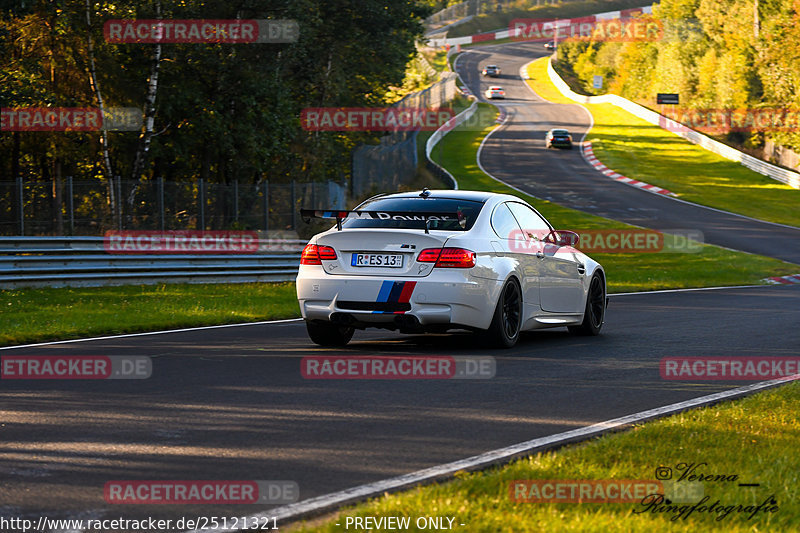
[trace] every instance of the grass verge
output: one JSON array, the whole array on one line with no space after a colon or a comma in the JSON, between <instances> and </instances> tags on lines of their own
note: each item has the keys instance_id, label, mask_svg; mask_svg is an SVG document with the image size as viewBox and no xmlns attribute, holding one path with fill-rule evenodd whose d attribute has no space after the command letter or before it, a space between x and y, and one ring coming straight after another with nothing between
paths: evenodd
<instances>
[{"instance_id":1,"label":"grass verge","mask_svg":"<svg viewBox=\"0 0 800 533\"><path fill-rule=\"evenodd\" d=\"M315 527L299 527L293 531L316 532L344 531L345 517L407 516L412 518L430 516L454 517L459 530L474 532L609 531L685 532L708 531L742 532L800 530L800 455L793 453L800 436L800 384L794 383L729 403L690 411L556 451L538 454L518 460L504 467L457 475L453 481L423 487L378 499L340 511L335 518ZM699 464L694 474L736 476L732 481L702 482L709 508L717 499L728 514L695 510L691 514L650 510L640 503L517 503L510 500L509 489L514 480L612 480L654 480L657 468L670 467L677 479L680 463ZM774 498L778 509L771 513L760 512L750 519L747 512L739 512L734 506L757 506L770 497ZM738 483L758 483L759 487L739 487Z\"/></svg>"},{"instance_id":2,"label":"grass verge","mask_svg":"<svg viewBox=\"0 0 800 533\"><path fill-rule=\"evenodd\" d=\"M608 167L624 175L670 190L684 200L768 221L800 227L800 191L757 173L691 143L657 126L650 124L612 104L589 104L584 106L591 112L595 123L587 137L592 143L595 155ZM576 103L560 94L547 75L547 58L541 58L528 67L529 84L541 97L556 103Z\"/></svg>"},{"instance_id":3,"label":"grass verge","mask_svg":"<svg viewBox=\"0 0 800 533\"><path fill-rule=\"evenodd\" d=\"M0 290L0 345L13 345L30 342L76 338L98 335L117 334L296 317L299 312L294 283L249 283L245 284L172 284L106 287Z\"/></svg>"},{"instance_id":4,"label":"grass verge","mask_svg":"<svg viewBox=\"0 0 800 533\"><path fill-rule=\"evenodd\" d=\"M763 278L797 273L797 266L776 259L704 245L699 253L630 253L626 254L592 253L591 256L600 262L606 270L609 292L627 292L676 288L759 284ZM579 232L583 229L631 229L629 225L571 209L518 192L486 175L477 165L477 151L483 139L495 126L493 113L487 112L491 105L481 103L482 111L479 115L484 123L468 129L460 126L444 137L442 149L435 149L432 155L435 161L449 170L457 178L460 189L489 191L516 195L531 203L557 228L568 228Z\"/></svg>"}]
</instances>

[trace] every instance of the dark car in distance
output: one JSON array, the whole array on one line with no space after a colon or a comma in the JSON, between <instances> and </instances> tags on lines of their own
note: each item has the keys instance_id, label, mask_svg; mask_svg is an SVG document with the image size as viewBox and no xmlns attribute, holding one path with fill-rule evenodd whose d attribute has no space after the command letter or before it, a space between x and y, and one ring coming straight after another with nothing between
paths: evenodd
<instances>
[{"instance_id":1,"label":"dark car in distance","mask_svg":"<svg viewBox=\"0 0 800 533\"><path fill-rule=\"evenodd\" d=\"M547 132L545 142L546 140L546 148L557 147L565 147L571 149L572 147L572 137L566 129L552 129Z\"/></svg>"}]
</instances>

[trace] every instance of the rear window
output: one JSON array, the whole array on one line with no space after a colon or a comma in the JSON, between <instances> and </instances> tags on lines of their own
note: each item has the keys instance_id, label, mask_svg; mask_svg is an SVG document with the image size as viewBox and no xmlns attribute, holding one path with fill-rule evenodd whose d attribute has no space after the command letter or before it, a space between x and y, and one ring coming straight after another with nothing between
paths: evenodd
<instances>
[{"instance_id":1,"label":"rear window","mask_svg":"<svg viewBox=\"0 0 800 533\"><path fill-rule=\"evenodd\" d=\"M343 222L343 226L347 228L378 228L425 229L424 219L415 213L427 212L453 216L460 211L467 224L462 228L457 219L449 220L431 220L429 228L433 230L464 231L471 229L484 204L478 201L443 198L426 198L412 197L410 198L386 198L369 201L359 206L356 210L383 211L389 211L402 212L407 214L384 220L349 219Z\"/></svg>"}]
</instances>

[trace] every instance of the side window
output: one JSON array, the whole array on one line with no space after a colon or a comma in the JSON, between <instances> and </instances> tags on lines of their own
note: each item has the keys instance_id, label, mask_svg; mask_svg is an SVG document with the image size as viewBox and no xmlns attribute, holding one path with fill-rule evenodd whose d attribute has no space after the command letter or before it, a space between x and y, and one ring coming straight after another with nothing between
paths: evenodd
<instances>
[{"instance_id":1,"label":"side window","mask_svg":"<svg viewBox=\"0 0 800 533\"><path fill-rule=\"evenodd\" d=\"M516 220L509 209L507 202L497 206L492 214L491 223L495 232L500 238L510 240L526 240Z\"/></svg>"},{"instance_id":2,"label":"side window","mask_svg":"<svg viewBox=\"0 0 800 533\"><path fill-rule=\"evenodd\" d=\"M551 229L547 222L539 215L534 211L525 205L513 202L509 202L507 205L525 233L542 239L549 233Z\"/></svg>"}]
</instances>

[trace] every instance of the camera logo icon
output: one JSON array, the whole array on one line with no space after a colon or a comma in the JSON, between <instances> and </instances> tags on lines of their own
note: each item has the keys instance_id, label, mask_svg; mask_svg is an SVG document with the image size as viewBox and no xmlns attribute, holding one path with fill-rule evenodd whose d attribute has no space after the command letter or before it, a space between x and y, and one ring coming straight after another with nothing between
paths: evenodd
<instances>
[{"instance_id":1,"label":"camera logo icon","mask_svg":"<svg viewBox=\"0 0 800 533\"><path fill-rule=\"evenodd\" d=\"M655 476L657 480L668 480L672 479L672 469L669 467L660 466L655 469Z\"/></svg>"}]
</instances>

